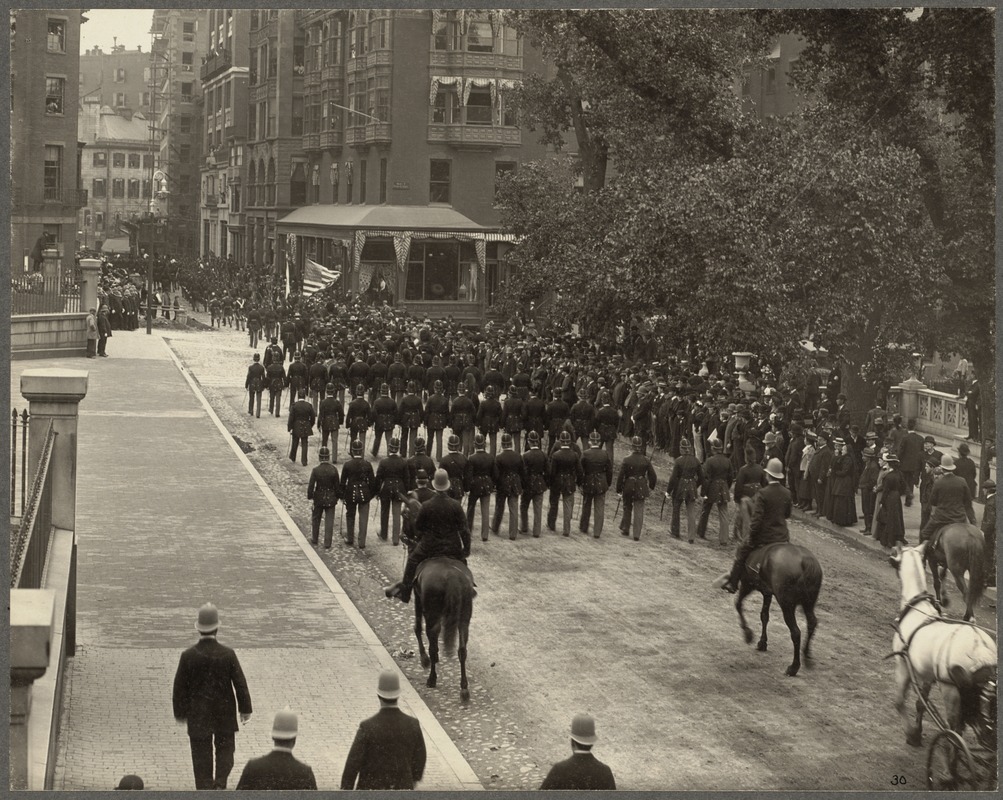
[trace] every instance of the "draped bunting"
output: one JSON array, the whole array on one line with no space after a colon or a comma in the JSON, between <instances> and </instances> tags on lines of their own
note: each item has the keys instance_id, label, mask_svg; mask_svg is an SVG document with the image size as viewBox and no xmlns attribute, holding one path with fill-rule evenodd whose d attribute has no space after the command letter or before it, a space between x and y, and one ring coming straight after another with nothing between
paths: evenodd
<instances>
[{"instance_id":1,"label":"draped bunting","mask_svg":"<svg viewBox=\"0 0 1003 800\"><path fill-rule=\"evenodd\" d=\"M339 168L337 162L332 162L329 169L330 183L334 186L338 185L339 181Z\"/></svg>"},{"instance_id":2,"label":"draped bunting","mask_svg":"<svg viewBox=\"0 0 1003 800\"><path fill-rule=\"evenodd\" d=\"M298 235L287 234L286 239L288 262L293 269L297 264Z\"/></svg>"},{"instance_id":3,"label":"draped bunting","mask_svg":"<svg viewBox=\"0 0 1003 800\"><path fill-rule=\"evenodd\" d=\"M356 267L359 271L359 294L366 292L371 284L376 265L369 263L358 265Z\"/></svg>"},{"instance_id":4,"label":"draped bunting","mask_svg":"<svg viewBox=\"0 0 1003 800\"><path fill-rule=\"evenodd\" d=\"M468 28L469 19L467 11L463 9L457 12L460 24L460 31L462 35L466 35Z\"/></svg>"},{"instance_id":5,"label":"draped bunting","mask_svg":"<svg viewBox=\"0 0 1003 800\"><path fill-rule=\"evenodd\" d=\"M445 86L454 86L461 87L463 79L457 76L433 76L431 80L430 91L430 98L429 103L434 106L440 85Z\"/></svg>"},{"instance_id":6,"label":"draped bunting","mask_svg":"<svg viewBox=\"0 0 1003 800\"><path fill-rule=\"evenodd\" d=\"M499 9L488 11L488 18L490 22L492 31L492 35L495 39L499 38L499 31L504 20L504 11Z\"/></svg>"},{"instance_id":7,"label":"draped bunting","mask_svg":"<svg viewBox=\"0 0 1003 800\"><path fill-rule=\"evenodd\" d=\"M442 20L442 17L445 12L439 9L432 9L432 26L433 34L436 32Z\"/></svg>"},{"instance_id":8,"label":"draped bunting","mask_svg":"<svg viewBox=\"0 0 1003 800\"><path fill-rule=\"evenodd\" d=\"M358 270L360 266L362 252L367 238L367 232L363 230L356 230L355 235L354 257L353 261L354 269Z\"/></svg>"},{"instance_id":9,"label":"draped bunting","mask_svg":"<svg viewBox=\"0 0 1003 800\"><path fill-rule=\"evenodd\" d=\"M396 232L393 237L395 251L397 262L397 266L400 271L405 271L410 250L412 233L408 231Z\"/></svg>"},{"instance_id":10,"label":"draped bunting","mask_svg":"<svg viewBox=\"0 0 1003 800\"><path fill-rule=\"evenodd\" d=\"M349 181L351 181L353 174L353 161L345 161L344 164L346 179Z\"/></svg>"}]
</instances>

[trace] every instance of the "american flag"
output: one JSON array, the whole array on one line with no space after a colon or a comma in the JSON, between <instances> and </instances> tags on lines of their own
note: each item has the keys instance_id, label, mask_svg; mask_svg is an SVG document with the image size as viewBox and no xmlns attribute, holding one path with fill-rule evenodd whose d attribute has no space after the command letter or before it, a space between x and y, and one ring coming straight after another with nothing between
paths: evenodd
<instances>
[{"instance_id":1,"label":"american flag","mask_svg":"<svg viewBox=\"0 0 1003 800\"><path fill-rule=\"evenodd\" d=\"M306 257L303 275L302 288L303 297L307 297L333 284L341 275L340 271L329 269Z\"/></svg>"}]
</instances>

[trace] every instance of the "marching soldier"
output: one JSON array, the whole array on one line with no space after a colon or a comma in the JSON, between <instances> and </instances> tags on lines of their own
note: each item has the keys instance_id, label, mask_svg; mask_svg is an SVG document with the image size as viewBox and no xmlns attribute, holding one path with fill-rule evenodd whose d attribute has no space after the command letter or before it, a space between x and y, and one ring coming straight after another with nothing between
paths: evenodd
<instances>
[{"instance_id":1,"label":"marching soldier","mask_svg":"<svg viewBox=\"0 0 1003 800\"><path fill-rule=\"evenodd\" d=\"M287 370L287 383L290 389L290 397L299 397L301 392L306 393L309 382L309 371L307 366L304 362L302 353L297 353L294 359Z\"/></svg>"},{"instance_id":2,"label":"marching soldier","mask_svg":"<svg viewBox=\"0 0 1003 800\"><path fill-rule=\"evenodd\" d=\"M370 357L369 366L369 398L371 403L374 404L377 397L382 386L386 381L388 367L385 360L386 355L381 352Z\"/></svg>"},{"instance_id":3,"label":"marching soldier","mask_svg":"<svg viewBox=\"0 0 1003 800\"><path fill-rule=\"evenodd\" d=\"M585 397L581 397L569 410L569 417L574 428L576 440L580 441L583 452L588 448L590 441L590 435L595 428L596 416L596 409Z\"/></svg>"},{"instance_id":4,"label":"marching soldier","mask_svg":"<svg viewBox=\"0 0 1003 800\"><path fill-rule=\"evenodd\" d=\"M436 446L436 459L441 461L442 457L443 431L450 416L448 399L443 392L443 383L437 379L433 384L432 391L427 400L424 413L426 436L430 444L434 439Z\"/></svg>"},{"instance_id":5,"label":"marching soldier","mask_svg":"<svg viewBox=\"0 0 1003 800\"><path fill-rule=\"evenodd\" d=\"M409 384L414 384L414 392L421 396L421 392L425 385L425 377L426 371L425 367L420 360L420 353L418 357L412 357L411 352L407 350L404 358L407 369L407 379Z\"/></svg>"},{"instance_id":6,"label":"marching soldier","mask_svg":"<svg viewBox=\"0 0 1003 800\"><path fill-rule=\"evenodd\" d=\"M411 484L407 462L399 455L400 441L396 436L389 440L387 457L381 460L376 471L376 492L380 499L380 528L379 537L385 541L388 537L389 520L391 511L393 515L393 527L392 544L397 547L400 536L401 506L400 496L404 494Z\"/></svg>"},{"instance_id":7,"label":"marching soldier","mask_svg":"<svg viewBox=\"0 0 1003 800\"><path fill-rule=\"evenodd\" d=\"M318 545L320 518L325 517L325 528L324 547L329 550L332 546L334 515L340 489L339 471L330 463L330 450L323 445L319 450L319 464L312 470L308 485L307 498L313 500L312 523L312 544Z\"/></svg>"},{"instance_id":8,"label":"marching soldier","mask_svg":"<svg viewBox=\"0 0 1003 800\"><path fill-rule=\"evenodd\" d=\"M603 529L606 493L613 482L613 469L612 460L607 452L602 446L602 437L596 430L589 434L589 448L582 454L581 461L583 477L582 482L583 505L580 517L580 529L582 533L588 533L589 521L594 507L594 538L600 538Z\"/></svg>"},{"instance_id":9,"label":"marching soldier","mask_svg":"<svg viewBox=\"0 0 1003 800\"><path fill-rule=\"evenodd\" d=\"M616 440L620 420L618 411L610 405L610 394L604 390L599 392L597 400L599 407L596 412L596 429L601 438L602 443L612 463L614 456L614 444Z\"/></svg>"},{"instance_id":10,"label":"marching soldier","mask_svg":"<svg viewBox=\"0 0 1003 800\"><path fill-rule=\"evenodd\" d=\"M425 382L423 386L428 397L434 392L442 394L445 380L445 371L441 364L441 358L438 356L433 356L432 361L432 365L425 370ZM441 436L440 438L438 458L441 458ZM447 399L447 411L448 409L448 397Z\"/></svg>"},{"instance_id":11,"label":"marching soldier","mask_svg":"<svg viewBox=\"0 0 1003 800\"><path fill-rule=\"evenodd\" d=\"M672 511L671 534L673 538L680 538L680 520L682 504L686 505L688 542L693 544L696 531L695 503L703 481L702 467L693 454L693 447L688 438L683 438L680 442L680 456L675 459L672 472L665 491L665 497L672 499Z\"/></svg>"},{"instance_id":12,"label":"marching soldier","mask_svg":"<svg viewBox=\"0 0 1003 800\"><path fill-rule=\"evenodd\" d=\"M347 522L345 543L352 546L355 542L355 520L358 513L359 524L358 549L365 549L370 502L375 493L376 479L371 463L365 460L363 456L364 451L363 442L358 439L353 439L350 449L351 458L343 467L341 478L341 490L340 495L345 505Z\"/></svg>"},{"instance_id":13,"label":"marching soldier","mask_svg":"<svg viewBox=\"0 0 1003 800\"><path fill-rule=\"evenodd\" d=\"M422 424L423 408L421 397L417 393L417 384L411 380L407 385L407 392L401 399L398 406L398 417L402 429L401 434L401 455L406 458L409 452L414 452L415 442L417 437L418 427Z\"/></svg>"},{"instance_id":14,"label":"marching soldier","mask_svg":"<svg viewBox=\"0 0 1003 800\"><path fill-rule=\"evenodd\" d=\"M274 362L283 363L282 350L277 344L278 340L276 337L271 337L269 345L265 348L263 360L263 364L266 369Z\"/></svg>"},{"instance_id":15,"label":"marching soldier","mask_svg":"<svg viewBox=\"0 0 1003 800\"><path fill-rule=\"evenodd\" d=\"M369 386L370 372L369 364L363 359L361 352L356 352L347 368L347 377L350 385L356 387L361 386L365 387Z\"/></svg>"},{"instance_id":16,"label":"marching soldier","mask_svg":"<svg viewBox=\"0 0 1003 800\"><path fill-rule=\"evenodd\" d=\"M557 442L558 446L551 455L548 467L548 482L550 491L547 528L555 533L558 513L558 497L563 504L563 536L568 537L570 534L575 492L583 477L580 457L571 447L572 439L570 433L565 430L560 432Z\"/></svg>"},{"instance_id":17,"label":"marching soldier","mask_svg":"<svg viewBox=\"0 0 1003 800\"><path fill-rule=\"evenodd\" d=\"M308 369L308 375L310 395L310 400L314 407L315 411L319 411L320 402L324 399L328 380L328 370L326 364L318 358L311 363Z\"/></svg>"},{"instance_id":18,"label":"marching soldier","mask_svg":"<svg viewBox=\"0 0 1003 800\"><path fill-rule=\"evenodd\" d=\"M464 481L465 488L468 493L467 522L472 535L476 504L480 501L481 511L481 539L486 542L489 537L489 508L490 496L494 493L497 480L497 468L495 458L485 451L485 440L482 434L476 434L474 441L474 451L467 460Z\"/></svg>"},{"instance_id":19,"label":"marching soldier","mask_svg":"<svg viewBox=\"0 0 1003 800\"><path fill-rule=\"evenodd\" d=\"M469 457L471 453L474 441L474 419L476 410L473 401L468 392L458 396L453 400L450 411L450 426L454 434L461 439L463 454Z\"/></svg>"},{"instance_id":20,"label":"marching soldier","mask_svg":"<svg viewBox=\"0 0 1003 800\"><path fill-rule=\"evenodd\" d=\"M387 367L386 376L386 380L393 397L395 404L399 404L404 395L404 392L407 380L407 366L402 362L401 352L395 353L393 362Z\"/></svg>"},{"instance_id":21,"label":"marching soldier","mask_svg":"<svg viewBox=\"0 0 1003 800\"><path fill-rule=\"evenodd\" d=\"M385 437L389 446L389 442L393 434L394 427L397 423L397 405L390 396L390 387L384 382L380 387L380 396L373 402L371 417L374 424L375 438L371 456L378 458L381 441Z\"/></svg>"},{"instance_id":22,"label":"marching soldier","mask_svg":"<svg viewBox=\"0 0 1003 800\"><path fill-rule=\"evenodd\" d=\"M498 534L506 503L509 511L509 540L517 540L518 520L518 500L522 490L524 466L522 458L514 451L512 436L507 432L502 434L501 440L502 452L496 457L497 477L497 489L492 531Z\"/></svg>"},{"instance_id":23,"label":"marching soldier","mask_svg":"<svg viewBox=\"0 0 1003 800\"><path fill-rule=\"evenodd\" d=\"M435 463L426 453L426 446L424 438L418 437L415 442L413 455L408 460L408 473L411 479L415 479L418 472L423 470L427 475L434 474L435 468ZM413 489L413 484L407 488Z\"/></svg>"},{"instance_id":24,"label":"marching soldier","mask_svg":"<svg viewBox=\"0 0 1003 800\"><path fill-rule=\"evenodd\" d=\"M485 391L485 398L479 405L476 412L476 424L479 431L490 443L490 456L495 457L497 446L497 438L502 416L502 406L496 398L496 390L494 385L488 385Z\"/></svg>"},{"instance_id":25,"label":"marching soldier","mask_svg":"<svg viewBox=\"0 0 1003 800\"><path fill-rule=\"evenodd\" d=\"M298 448L301 449L301 459L303 467L307 465L308 457L308 438L312 435L316 418L316 414L312 405L306 399L306 391L301 389L297 400L290 407L287 428L292 437L290 460L295 462Z\"/></svg>"},{"instance_id":26,"label":"marching soldier","mask_svg":"<svg viewBox=\"0 0 1003 800\"><path fill-rule=\"evenodd\" d=\"M318 416L321 426L322 438L321 447L327 447L329 436L332 440L333 454L332 463L338 463L338 446L339 430L344 420L344 414L342 404L336 395L336 385L330 382L326 389L326 395L321 402Z\"/></svg>"},{"instance_id":27,"label":"marching soldier","mask_svg":"<svg viewBox=\"0 0 1003 800\"><path fill-rule=\"evenodd\" d=\"M245 380L245 387L248 392L248 414L260 418L261 402L266 375L265 367L260 362L260 354L254 352L253 357L253 363L249 366L247 376Z\"/></svg>"},{"instance_id":28,"label":"marching soldier","mask_svg":"<svg viewBox=\"0 0 1003 800\"><path fill-rule=\"evenodd\" d=\"M522 428L522 415L523 401L515 384L512 384L509 388L502 410L501 428L512 437L513 449L517 455L521 453L521 444L520 439Z\"/></svg>"},{"instance_id":29,"label":"marching soldier","mask_svg":"<svg viewBox=\"0 0 1003 800\"><path fill-rule=\"evenodd\" d=\"M343 408L344 403L345 391L348 385L348 369L344 358L340 354L335 358L330 360L327 364L329 385L333 384L334 390L328 389L328 394L336 394L339 402Z\"/></svg>"},{"instance_id":30,"label":"marching soldier","mask_svg":"<svg viewBox=\"0 0 1003 800\"><path fill-rule=\"evenodd\" d=\"M349 404L346 416L346 425L349 430L352 441L360 441L364 447L368 430L370 426L371 408L369 403L365 398L365 387L360 382L355 389L355 398Z\"/></svg>"},{"instance_id":31,"label":"marching soldier","mask_svg":"<svg viewBox=\"0 0 1003 800\"><path fill-rule=\"evenodd\" d=\"M286 384L286 375L282 360L273 360L266 368L266 378L269 390L269 414L273 413L277 417L281 417L281 403L283 390Z\"/></svg>"},{"instance_id":32,"label":"marching soldier","mask_svg":"<svg viewBox=\"0 0 1003 800\"><path fill-rule=\"evenodd\" d=\"M546 405L544 417L548 433L548 457L552 454L557 444L564 423L568 418L569 406L562 398L562 392L561 388L554 388L553 393L553 400Z\"/></svg>"},{"instance_id":33,"label":"marching soldier","mask_svg":"<svg viewBox=\"0 0 1003 800\"><path fill-rule=\"evenodd\" d=\"M545 420L546 410L546 404L539 396L539 389L534 386L529 391L529 398L524 402L522 410L522 428L527 436L531 431L536 433L541 442L546 428Z\"/></svg>"},{"instance_id":34,"label":"marching soldier","mask_svg":"<svg viewBox=\"0 0 1003 800\"><path fill-rule=\"evenodd\" d=\"M622 497L624 510L620 528L622 535L629 536L633 526L633 539L638 542L643 524L645 501L655 487L657 479L656 474L650 460L643 454L644 442L640 436L634 436L631 443L632 453L623 460L617 480L616 491Z\"/></svg>"},{"instance_id":35,"label":"marching soldier","mask_svg":"<svg viewBox=\"0 0 1003 800\"><path fill-rule=\"evenodd\" d=\"M527 435L527 449L522 453L524 482L520 508L521 532L526 533L528 529L528 507L532 503L534 510L533 538L539 538L542 530L544 492L547 488L547 479L548 459L540 448L540 434L535 430L530 430Z\"/></svg>"},{"instance_id":36,"label":"marching soldier","mask_svg":"<svg viewBox=\"0 0 1003 800\"><path fill-rule=\"evenodd\" d=\"M448 491L449 496L455 500L462 502L465 492L465 482L467 462L466 456L460 452L460 438L454 434L449 437L447 442L448 452L446 456L441 459L439 466L447 472L450 484Z\"/></svg>"},{"instance_id":37,"label":"marching soldier","mask_svg":"<svg viewBox=\"0 0 1003 800\"><path fill-rule=\"evenodd\" d=\"M727 504L731 486L735 475L730 459L723 454L723 443L718 439L714 439L711 443L712 456L703 464L703 485L704 502L696 534L701 538L705 538L712 508L717 508L719 521L719 545L726 547L729 543Z\"/></svg>"}]
</instances>

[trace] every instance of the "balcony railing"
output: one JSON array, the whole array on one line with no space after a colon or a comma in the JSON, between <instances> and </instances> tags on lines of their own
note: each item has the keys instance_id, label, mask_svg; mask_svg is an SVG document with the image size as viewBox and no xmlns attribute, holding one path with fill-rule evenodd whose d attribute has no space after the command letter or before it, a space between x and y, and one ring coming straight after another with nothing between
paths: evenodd
<instances>
[{"instance_id":1,"label":"balcony railing","mask_svg":"<svg viewBox=\"0 0 1003 800\"><path fill-rule=\"evenodd\" d=\"M461 70L469 68L516 71L521 72L523 68L523 57L519 56L493 53L482 53L462 51L447 51L433 50L430 54L430 67L437 69L446 69Z\"/></svg>"},{"instance_id":2,"label":"balcony railing","mask_svg":"<svg viewBox=\"0 0 1003 800\"><path fill-rule=\"evenodd\" d=\"M345 132L345 144L354 145L389 144L391 140L391 125L387 123L375 123L362 126L349 127Z\"/></svg>"},{"instance_id":3,"label":"balcony railing","mask_svg":"<svg viewBox=\"0 0 1003 800\"><path fill-rule=\"evenodd\" d=\"M381 65L385 66L392 64L392 51L388 49L382 50L374 50L362 55L349 59L346 63L346 69L349 74Z\"/></svg>"},{"instance_id":4,"label":"balcony railing","mask_svg":"<svg viewBox=\"0 0 1003 800\"><path fill-rule=\"evenodd\" d=\"M341 130L333 129L325 131L320 134L320 148L325 149L341 148L343 144L344 140L343 134Z\"/></svg>"},{"instance_id":5,"label":"balcony railing","mask_svg":"<svg viewBox=\"0 0 1003 800\"><path fill-rule=\"evenodd\" d=\"M302 138L302 147L304 151L319 150L321 146L320 141L320 133L305 133Z\"/></svg>"},{"instance_id":6,"label":"balcony railing","mask_svg":"<svg viewBox=\"0 0 1003 800\"><path fill-rule=\"evenodd\" d=\"M208 56L203 63L201 69L201 79L204 81L212 78L231 67L232 63L232 57L230 51L224 48Z\"/></svg>"},{"instance_id":7,"label":"balcony railing","mask_svg":"<svg viewBox=\"0 0 1003 800\"><path fill-rule=\"evenodd\" d=\"M516 147L521 145L521 129L517 127L483 125L439 124L430 124L428 128L428 142L433 143L444 143L457 148L476 149L491 149L499 147Z\"/></svg>"}]
</instances>

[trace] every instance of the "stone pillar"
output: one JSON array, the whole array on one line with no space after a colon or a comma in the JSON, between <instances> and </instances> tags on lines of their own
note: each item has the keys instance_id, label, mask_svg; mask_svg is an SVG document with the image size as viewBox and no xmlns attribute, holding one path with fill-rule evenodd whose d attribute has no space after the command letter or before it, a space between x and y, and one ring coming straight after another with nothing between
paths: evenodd
<instances>
[{"instance_id":1,"label":"stone pillar","mask_svg":"<svg viewBox=\"0 0 1003 800\"><path fill-rule=\"evenodd\" d=\"M910 418L918 418L918 400L919 392L927 388L925 384L915 378L910 378L893 388L899 390L899 412L904 422Z\"/></svg>"},{"instance_id":2,"label":"stone pillar","mask_svg":"<svg viewBox=\"0 0 1003 800\"><path fill-rule=\"evenodd\" d=\"M46 278L58 278L60 270L60 260L58 250L54 248L48 248L43 250L43 276Z\"/></svg>"},{"instance_id":3,"label":"stone pillar","mask_svg":"<svg viewBox=\"0 0 1003 800\"><path fill-rule=\"evenodd\" d=\"M10 790L40 789L44 787L29 787L29 740L28 721L30 714L32 684L46 673L49 664L55 605L55 591L41 589L15 589L10 591L10 711L9 734Z\"/></svg>"},{"instance_id":4,"label":"stone pillar","mask_svg":"<svg viewBox=\"0 0 1003 800\"><path fill-rule=\"evenodd\" d=\"M98 309L98 289L101 273L101 261L97 259L81 259L80 266L82 277L80 291L81 302L80 309L81 313L87 313L90 308Z\"/></svg>"},{"instance_id":5,"label":"stone pillar","mask_svg":"<svg viewBox=\"0 0 1003 800\"><path fill-rule=\"evenodd\" d=\"M75 531L78 404L86 396L88 385L88 372L78 370L41 368L25 370L21 377L21 393L29 402L29 448L28 475L30 481L38 464L49 421L53 421L56 435L50 467L52 484L52 526Z\"/></svg>"}]
</instances>

